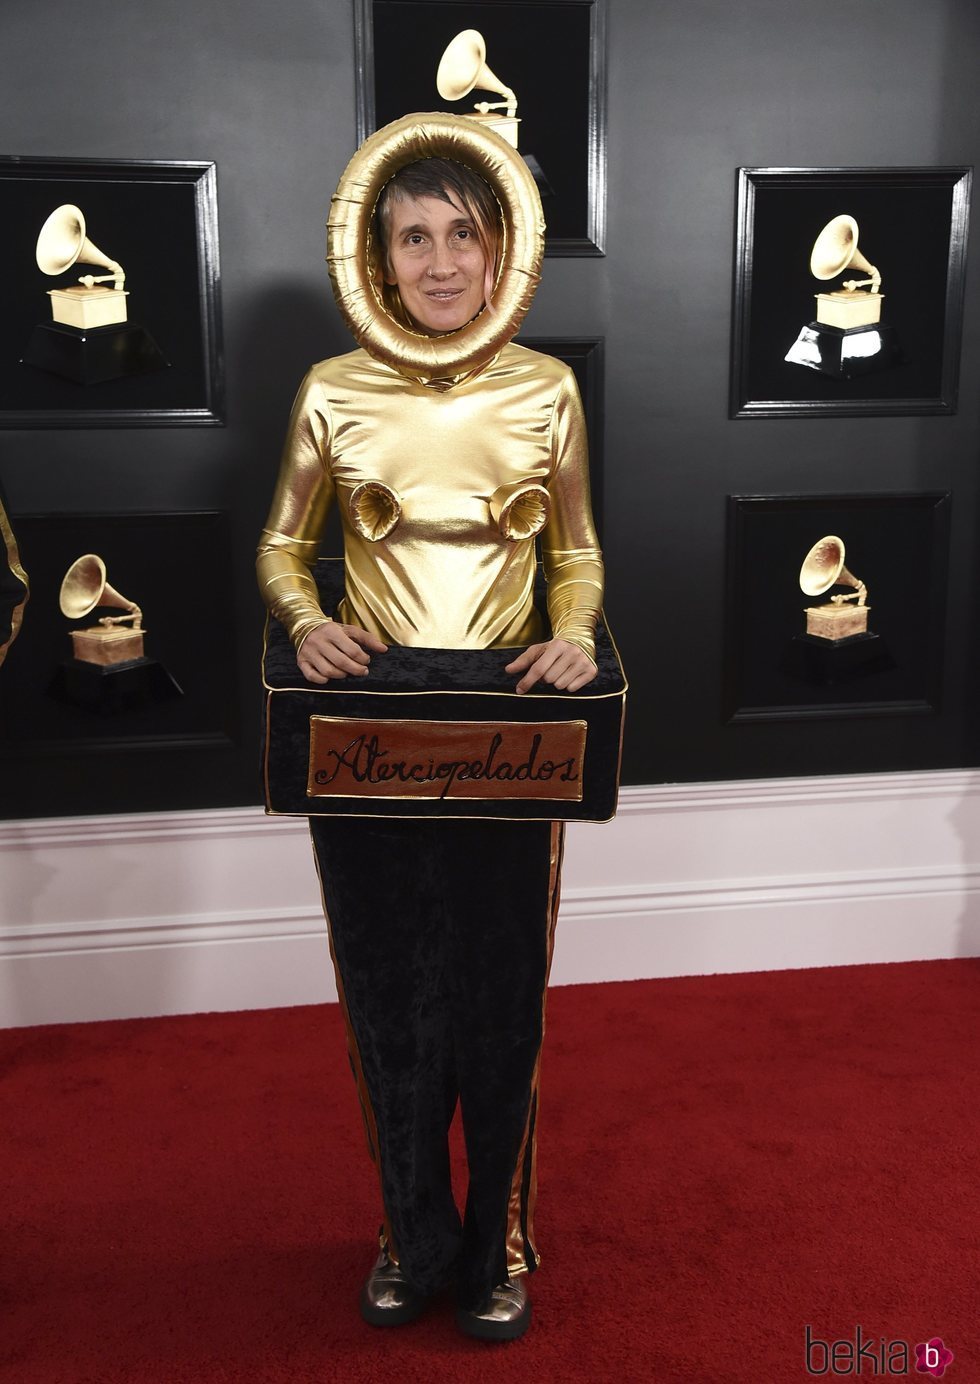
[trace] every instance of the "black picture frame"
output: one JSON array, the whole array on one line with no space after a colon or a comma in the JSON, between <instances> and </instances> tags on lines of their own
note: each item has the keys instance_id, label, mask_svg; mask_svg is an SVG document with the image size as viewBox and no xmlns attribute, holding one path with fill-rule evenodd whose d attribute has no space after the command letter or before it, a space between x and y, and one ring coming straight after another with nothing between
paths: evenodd
<instances>
[{"instance_id":1,"label":"black picture frame","mask_svg":"<svg viewBox=\"0 0 980 1384\"><path fill-rule=\"evenodd\" d=\"M202 594L223 591L232 562L229 519L225 511L184 511L56 514L24 513L14 518L22 560L30 582L30 598L21 631L7 658L0 683L0 762L83 754L230 748L239 738L234 622L210 610ZM87 552L103 557L109 584L142 608L146 656L161 666L181 692L107 714L65 696L63 669L72 657L71 630L94 625L99 615L120 613L98 609L78 621L65 618L58 605L61 582L72 562Z\"/></svg>"},{"instance_id":2,"label":"black picture frame","mask_svg":"<svg viewBox=\"0 0 980 1384\"><path fill-rule=\"evenodd\" d=\"M359 143L376 129L412 111L449 110L462 115L473 109L473 94L455 102L442 100L435 87L438 62L450 39L466 28L476 28L486 38L488 66L517 92L521 151L535 159L544 179L538 178L547 223L546 256L601 257L605 252L606 204L606 0L355 0L357 134ZM544 56L554 50L557 60L548 63Z\"/></svg>"},{"instance_id":3,"label":"black picture frame","mask_svg":"<svg viewBox=\"0 0 980 1384\"><path fill-rule=\"evenodd\" d=\"M950 502L949 492L932 491L846 495L729 495L723 720L731 723L933 713L940 710L944 656ZM868 586L869 635L836 643L806 635L805 607L826 602L833 589L809 599L799 586L800 569L812 546L829 534L843 539L845 566Z\"/></svg>"},{"instance_id":4,"label":"black picture frame","mask_svg":"<svg viewBox=\"0 0 980 1384\"><path fill-rule=\"evenodd\" d=\"M517 344L561 360L572 369L582 398L589 444L589 467L592 508L597 533L601 543L603 532L604 510L604 425L605 337L517 337Z\"/></svg>"},{"instance_id":5,"label":"black picture frame","mask_svg":"<svg viewBox=\"0 0 980 1384\"><path fill-rule=\"evenodd\" d=\"M6 309L0 321L0 426L7 428L222 426L224 414L216 176L215 163L44 158L4 156L0 158L0 216L5 229L8 272ZM83 211L88 239L125 268L129 321L141 325L158 345L164 367L85 385L22 362L36 326L52 323L47 290L75 283L82 272L105 273L80 262L54 278L43 274L34 258L38 234L49 213L64 204L74 204Z\"/></svg>"},{"instance_id":6,"label":"black picture frame","mask_svg":"<svg viewBox=\"0 0 980 1384\"><path fill-rule=\"evenodd\" d=\"M737 174L730 410L731 418L952 414L956 411L972 168L964 166L874 168L740 168ZM888 344L873 372L840 379L783 358L816 313L813 294L842 286L840 274L823 283L810 273L810 254L820 230L843 212L858 222L858 249L881 271L882 322Z\"/></svg>"}]
</instances>

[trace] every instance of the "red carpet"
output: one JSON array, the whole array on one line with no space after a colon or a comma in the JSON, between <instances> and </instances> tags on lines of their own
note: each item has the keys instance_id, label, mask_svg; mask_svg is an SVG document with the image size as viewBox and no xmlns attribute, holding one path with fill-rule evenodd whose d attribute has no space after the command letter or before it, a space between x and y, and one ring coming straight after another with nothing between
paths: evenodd
<instances>
[{"instance_id":1,"label":"red carpet","mask_svg":"<svg viewBox=\"0 0 980 1384\"><path fill-rule=\"evenodd\" d=\"M371 1259L377 1203L335 1006L27 1029L0 1033L0 1137L3 1147L0 1379L18 1384L303 1384L307 1381L647 1380L781 1384L809 1378L804 1336L865 1346L861 1376L842 1346L827 1377L898 1377L896 1346L909 1343L908 1377L916 1380L914 1345L939 1335L955 1357L942 1378L954 1384L980 1380L980 1214L978 1202L980 959L569 987L551 992L543 1081L538 1236L544 1266L531 1282L535 1321L523 1342L495 1348L457 1336L448 1303L410 1327L382 1332L360 1322L355 1297Z\"/></svg>"}]
</instances>

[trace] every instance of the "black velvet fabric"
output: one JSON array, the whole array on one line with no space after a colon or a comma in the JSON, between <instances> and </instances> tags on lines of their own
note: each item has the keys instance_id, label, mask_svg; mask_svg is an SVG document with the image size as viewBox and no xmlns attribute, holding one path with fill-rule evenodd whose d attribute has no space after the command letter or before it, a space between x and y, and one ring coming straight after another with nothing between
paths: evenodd
<instances>
[{"instance_id":1,"label":"black velvet fabric","mask_svg":"<svg viewBox=\"0 0 980 1384\"><path fill-rule=\"evenodd\" d=\"M558 693L543 683L521 698L513 694L517 679L503 671L519 649L461 650L390 646L386 654L373 657L367 676L317 686L306 681L298 669L294 649L282 625L269 619L264 667L267 700L264 755L267 805L271 811L290 814L412 816L502 817L524 820L608 820L614 815L617 797L626 683L616 650L603 623L596 633L597 678L577 693ZM310 717L316 715L520 722L583 719L588 724L581 802L453 800L450 804L436 800L309 799L306 792ZM318 561L315 572L324 610L333 610L343 593L343 561ZM541 577L537 595L543 609L545 588Z\"/></svg>"},{"instance_id":2,"label":"black velvet fabric","mask_svg":"<svg viewBox=\"0 0 980 1384\"><path fill-rule=\"evenodd\" d=\"M551 900L549 896L551 828L547 823L367 820L324 818L310 819L335 957L377 1128L383 1198L399 1263L414 1285L430 1294L454 1282L462 1306L479 1311L487 1307L492 1287L505 1279L508 1203L531 1101L532 1078L541 1042ZM469 1188L462 1222L451 1190L447 1134L459 1098L469 1169ZM530 1175L529 1158L520 1173L526 1196ZM528 1269L537 1267L528 1243Z\"/></svg>"},{"instance_id":3,"label":"black velvet fabric","mask_svg":"<svg viewBox=\"0 0 980 1384\"><path fill-rule=\"evenodd\" d=\"M513 693L517 678L502 671L521 649L460 650L389 645L387 654L373 658L367 678L357 680L360 688L387 693L437 691ZM596 641L597 677L580 692L557 694L550 688L546 694L574 704L589 698L622 694L626 685L620 661L605 624L600 621ZM270 689L317 687L307 682L298 669L295 652L282 624L270 618L264 664L264 681ZM323 611L334 612L344 591L344 565L342 559L320 559L313 568ZM534 602L544 614L546 585L539 570ZM341 684L325 685L326 696L344 691ZM527 697L538 699L545 695L540 686Z\"/></svg>"}]
</instances>

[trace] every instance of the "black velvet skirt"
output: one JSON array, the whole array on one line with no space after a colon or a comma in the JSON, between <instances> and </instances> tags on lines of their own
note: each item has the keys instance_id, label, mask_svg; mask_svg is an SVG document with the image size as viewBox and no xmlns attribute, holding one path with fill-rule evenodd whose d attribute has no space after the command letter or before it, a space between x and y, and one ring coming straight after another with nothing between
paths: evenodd
<instances>
[{"instance_id":1,"label":"black velvet skirt","mask_svg":"<svg viewBox=\"0 0 980 1384\"><path fill-rule=\"evenodd\" d=\"M508 1275L537 1268L532 1228L538 1068L544 1025L544 1001L557 910L563 830L558 823L472 820L404 820L332 817L310 820L351 1057L371 1153L379 1168L386 1243L410 1280L423 1292L434 1293L454 1284L462 1307L483 1311L493 1287ZM459 1104L470 1176L462 1218L451 1189L447 1132Z\"/></svg>"}]
</instances>

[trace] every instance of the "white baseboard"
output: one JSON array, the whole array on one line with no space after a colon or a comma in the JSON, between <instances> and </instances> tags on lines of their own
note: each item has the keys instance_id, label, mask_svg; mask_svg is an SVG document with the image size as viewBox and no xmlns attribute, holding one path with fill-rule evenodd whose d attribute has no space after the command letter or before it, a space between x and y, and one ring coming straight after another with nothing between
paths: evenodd
<instances>
[{"instance_id":1,"label":"white baseboard","mask_svg":"<svg viewBox=\"0 0 980 1384\"><path fill-rule=\"evenodd\" d=\"M980 955L980 770L625 788L616 822L570 827L553 981L558 984L678 975ZM265 817L258 807L214 811L0 822L0 1027L308 1003L336 999L305 820Z\"/></svg>"}]
</instances>

